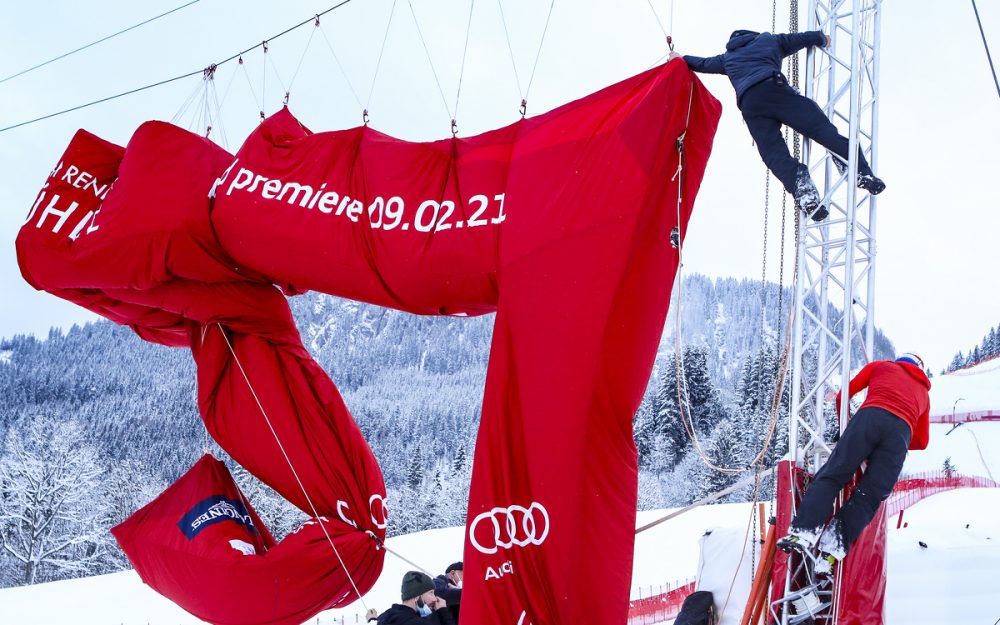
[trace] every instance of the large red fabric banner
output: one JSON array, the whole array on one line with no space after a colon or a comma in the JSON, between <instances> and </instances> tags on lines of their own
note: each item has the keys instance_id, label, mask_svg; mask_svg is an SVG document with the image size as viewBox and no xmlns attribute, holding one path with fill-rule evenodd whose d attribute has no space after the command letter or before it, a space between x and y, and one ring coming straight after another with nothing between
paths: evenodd
<instances>
[{"instance_id":1,"label":"large red fabric banner","mask_svg":"<svg viewBox=\"0 0 1000 625\"><path fill-rule=\"evenodd\" d=\"M261 124L232 159L198 137L159 123L142 127L125 152L118 181L80 240L59 248L46 217L34 211L17 242L23 270L31 284L77 301L162 343L191 346L199 366L199 405L212 436L242 464L293 502L360 531L384 532L381 474L334 387L304 351L274 283L290 294L316 290L421 314L473 315L497 312L474 465L467 526L462 620L472 624L626 623L635 521L637 463L631 423L651 371L680 255L669 241L674 227L685 232L722 108L682 63L668 63L537 117L473 137L422 143L400 141L367 127L313 134L284 109ZM133 237L127 257L107 246L103 262L122 263L103 272L97 250L90 264L77 262L113 227ZM144 215L131 228L111 225L108 206ZM306 499L282 454L296 463L311 501ZM262 413L276 426L272 436Z\"/></svg>"}]
</instances>

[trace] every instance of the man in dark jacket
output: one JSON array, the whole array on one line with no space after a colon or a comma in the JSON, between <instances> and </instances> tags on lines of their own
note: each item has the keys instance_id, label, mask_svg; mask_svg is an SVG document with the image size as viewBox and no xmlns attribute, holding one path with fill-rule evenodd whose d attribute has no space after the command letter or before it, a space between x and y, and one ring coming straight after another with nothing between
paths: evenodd
<instances>
[{"instance_id":1,"label":"man in dark jacket","mask_svg":"<svg viewBox=\"0 0 1000 625\"><path fill-rule=\"evenodd\" d=\"M815 102L799 94L790 86L781 71L782 59L808 46L829 47L830 39L820 31L789 34L758 33L754 31L738 30L733 32L723 54L707 58L692 56L683 57L689 68L697 72L726 74L736 91L737 103L764 162L794 198L801 209L815 221L826 219L828 213L812 180L807 167L791 156L780 130L782 124L789 126L804 136L815 141L838 156L835 162L842 172L848 159L849 140L841 135ZM877 195L886 185L875 176L859 149L857 186Z\"/></svg>"},{"instance_id":2,"label":"man in dark jacket","mask_svg":"<svg viewBox=\"0 0 1000 625\"><path fill-rule=\"evenodd\" d=\"M923 361L917 355L908 353L893 361L875 361L865 366L849 383L848 394L852 396L867 387L869 392L862 406L849 422L829 458L809 486L790 525L789 534L776 543L785 551L796 550L804 552L816 546L821 552L814 572L829 575L834 564L845 557L850 547L875 515L881 503L892 492L908 451L926 449L929 438L929 391L931 384L924 371ZM853 492L824 531L824 526L838 494L867 459L867 468Z\"/></svg>"},{"instance_id":3,"label":"man in dark jacket","mask_svg":"<svg viewBox=\"0 0 1000 625\"><path fill-rule=\"evenodd\" d=\"M448 566L444 575L439 575L434 579L435 593L438 597L445 600L454 621L457 625L459 621L459 613L464 572L463 562L459 561Z\"/></svg>"},{"instance_id":4,"label":"man in dark jacket","mask_svg":"<svg viewBox=\"0 0 1000 625\"><path fill-rule=\"evenodd\" d=\"M404 575L401 587L401 595L402 603L392 605L390 609L380 615L377 620L377 625L425 625L429 623L440 625L455 625L444 600L438 598L434 593L434 583L430 576L424 573L416 571L410 571ZM421 618L418 608L426 605L432 612L428 615Z\"/></svg>"}]
</instances>

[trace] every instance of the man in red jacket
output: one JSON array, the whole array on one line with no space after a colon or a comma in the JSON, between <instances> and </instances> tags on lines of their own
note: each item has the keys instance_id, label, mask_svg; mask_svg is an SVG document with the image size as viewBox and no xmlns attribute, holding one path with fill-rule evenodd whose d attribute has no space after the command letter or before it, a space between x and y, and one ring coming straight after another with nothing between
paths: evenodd
<instances>
[{"instance_id":1,"label":"man in red jacket","mask_svg":"<svg viewBox=\"0 0 1000 625\"><path fill-rule=\"evenodd\" d=\"M867 387L868 394L860 409L849 421L829 459L817 473L802 499L787 536L778 541L778 546L785 551L796 550L804 552L817 546L821 554L814 569L817 574L829 574L835 562L844 558L850 547L875 515L881 502L891 493L903 465L908 449L921 450L927 447L929 436L929 391L931 384L924 372L923 361L915 354L907 353L893 361L875 361L865 366L850 382L848 391L851 397ZM824 531L824 527L837 495L867 459L867 467L852 495L844 504ZM841 396L838 392L837 405L839 410Z\"/></svg>"}]
</instances>

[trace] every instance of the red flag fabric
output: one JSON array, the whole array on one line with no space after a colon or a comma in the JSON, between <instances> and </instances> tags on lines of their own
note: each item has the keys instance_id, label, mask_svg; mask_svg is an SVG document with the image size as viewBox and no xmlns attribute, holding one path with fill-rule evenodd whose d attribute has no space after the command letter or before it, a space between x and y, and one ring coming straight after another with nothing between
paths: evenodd
<instances>
[{"instance_id":1,"label":"red flag fabric","mask_svg":"<svg viewBox=\"0 0 1000 625\"><path fill-rule=\"evenodd\" d=\"M344 587L351 588L342 571L331 572L328 564L332 555L331 545L317 519L307 521L277 545L222 463L207 454L162 494L112 531L143 580L196 616L213 623L261 623L295 625L340 602ZM357 552L370 550L370 539L355 532L348 536L343 525L325 522L326 529L344 559L357 560ZM370 577L379 573L356 570L351 574ZM201 590L193 596L189 591L193 585Z\"/></svg>"},{"instance_id":2,"label":"red flag fabric","mask_svg":"<svg viewBox=\"0 0 1000 625\"><path fill-rule=\"evenodd\" d=\"M331 381L303 347L285 298L274 287L253 274L239 269L218 245L210 221L209 189L233 157L207 140L165 123L151 122L139 127L125 151L82 131L77 134L35 204L17 239L18 257L25 280L133 328L143 338L168 345L190 346L198 366L199 408L209 432L224 449L251 472L312 517L323 517L334 546L315 530L284 539L267 566L248 567L246 560L227 557L212 565L205 561L218 552L176 549L163 553L156 541L177 539L152 532L135 533L126 552L147 583L192 613L212 623L300 622L321 609L349 603L371 588L381 571L383 555L371 535L384 540L386 524L385 487L379 466ZM218 598L218 588L186 573L196 563L232 581L227 593L241 599L245 609ZM275 598L267 593L247 596L248 578L257 576L257 585L280 584L292 578L308 585ZM298 575L297 568L307 566L315 577ZM194 499L173 504L170 510L197 503ZM180 487L173 498L183 498L188 491ZM252 614L275 615L258 621Z\"/></svg>"},{"instance_id":3,"label":"red flag fabric","mask_svg":"<svg viewBox=\"0 0 1000 625\"><path fill-rule=\"evenodd\" d=\"M708 157L720 110L718 102L678 63L660 67L538 117L474 137L414 145L365 128L313 134L285 110L263 123L236 154L236 160L216 184L213 220L220 241L239 266L264 274L293 292L314 289L422 314L475 314L497 311L469 503L462 616L474 623L624 623L627 617L635 518L637 465L630 424L647 382L666 315L679 254L668 242L672 227L685 227ZM685 154L683 175L677 177L681 137Z\"/></svg>"},{"instance_id":4,"label":"red flag fabric","mask_svg":"<svg viewBox=\"0 0 1000 625\"><path fill-rule=\"evenodd\" d=\"M161 212L183 211L199 224L190 230L178 220L162 224L186 245L157 247L132 259L129 280L58 279L81 250L48 250L31 220L18 238L26 279L57 294L106 298L99 303L83 301L152 340L191 346L199 366L199 405L211 433L236 459L301 507L312 506L339 526L383 532L381 475L334 387L304 352L273 282L290 294L312 289L421 314L496 315L467 520L462 618L468 622L509 624L626 623L635 525L637 461L630 425L650 375L680 255L669 243L673 228L684 233L708 158L722 107L681 63L668 63L537 117L473 137L425 143L402 142L367 127L313 134L285 110L264 121L227 163L205 140L161 124L147 130L165 136L140 144L145 125L128 146L120 178L104 204L159 222ZM178 196L160 202L155 190L166 187ZM304 469L292 476L285 455ZM179 144L169 151L156 147L161 140ZM214 622L241 623L221 614ZM311 501L296 486L301 478ZM168 260L175 252L192 258Z\"/></svg>"}]
</instances>

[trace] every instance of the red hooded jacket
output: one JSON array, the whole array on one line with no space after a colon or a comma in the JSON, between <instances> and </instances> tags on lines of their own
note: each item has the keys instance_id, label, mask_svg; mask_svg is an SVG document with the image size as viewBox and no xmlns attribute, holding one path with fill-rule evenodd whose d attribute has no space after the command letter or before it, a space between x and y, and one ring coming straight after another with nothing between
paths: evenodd
<instances>
[{"instance_id":1,"label":"red hooded jacket","mask_svg":"<svg viewBox=\"0 0 1000 625\"><path fill-rule=\"evenodd\" d=\"M921 450L927 447L929 439L929 391L931 384L925 373L918 366L905 362L881 361L869 362L850 382L848 391L851 397L867 387L869 391L861 408L870 407L883 408L907 422L911 430L910 450ZM836 403L839 412L840 400L841 396L838 392Z\"/></svg>"}]
</instances>

